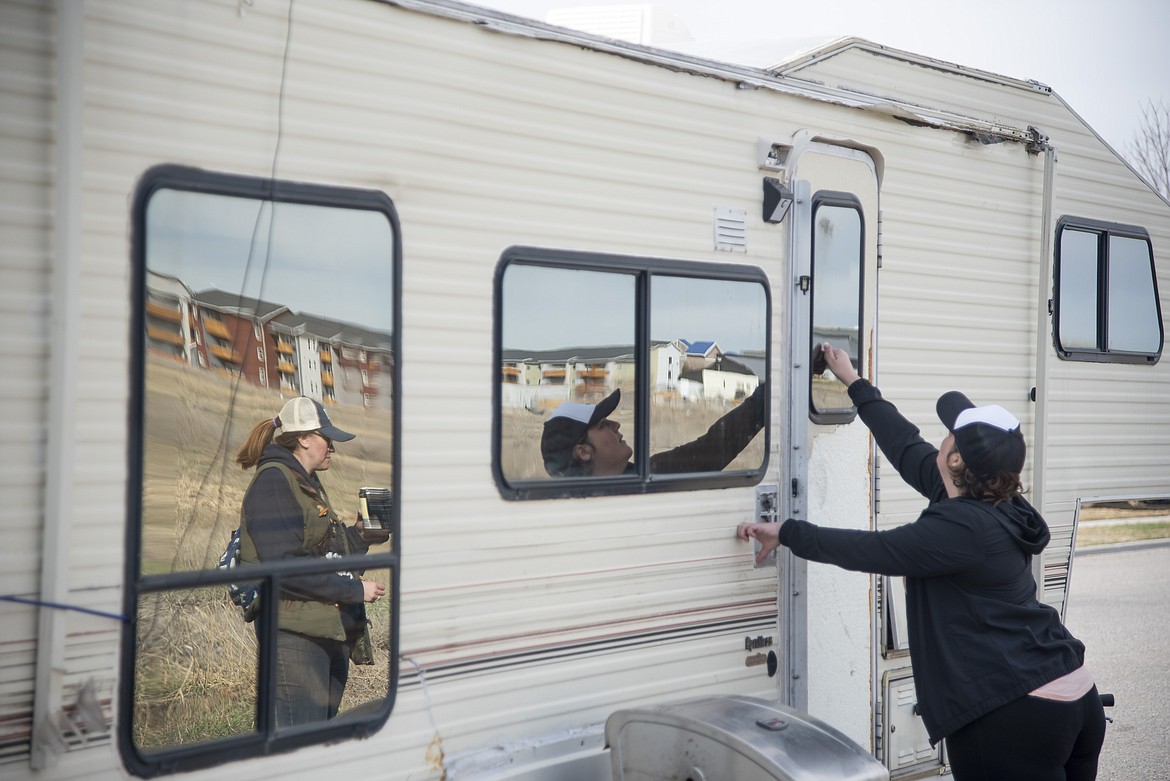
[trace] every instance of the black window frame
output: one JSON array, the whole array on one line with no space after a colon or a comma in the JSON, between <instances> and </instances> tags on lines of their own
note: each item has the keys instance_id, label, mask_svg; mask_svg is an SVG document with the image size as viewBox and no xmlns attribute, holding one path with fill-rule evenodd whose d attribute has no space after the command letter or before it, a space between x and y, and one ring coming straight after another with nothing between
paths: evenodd
<instances>
[{"instance_id":1,"label":"black window frame","mask_svg":"<svg viewBox=\"0 0 1170 781\"><path fill-rule=\"evenodd\" d=\"M832 206L852 209L858 214L860 229L858 268L858 323L858 356L852 356L860 368L862 355L861 334L864 333L866 272L865 263L866 233L865 213L860 199L851 193L834 191L819 191L813 196L811 210L810 251L809 255L810 269L809 329L810 342L816 320L816 297L817 283L816 260L816 222L818 210L823 206ZM857 416L856 406L821 411L815 407L812 390L813 370L808 372L808 408L810 421L819 425L839 425L851 423ZM812 364L811 352L814 348L810 343L810 368Z\"/></svg>"},{"instance_id":2,"label":"black window frame","mask_svg":"<svg viewBox=\"0 0 1170 781\"><path fill-rule=\"evenodd\" d=\"M637 494L757 485L767 472L771 448L770 401L765 403L763 460L757 469L728 472L694 472L658 475L649 471L650 424L649 419L651 280L655 275L759 283L765 293L765 383L770 379L772 364L772 297L766 273L757 266L550 249L528 246L507 247L496 264L493 288L492 428L491 465L493 476L501 496L509 500L525 500ZM635 275L635 345L636 367L635 448L633 458L639 473L612 477L543 478L534 480L508 480L501 467L502 432L500 419L503 311L503 283L506 270L514 264Z\"/></svg>"},{"instance_id":3,"label":"black window frame","mask_svg":"<svg viewBox=\"0 0 1170 781\"><path fill-rule=\"evenodd\" d=\"M366 555L250 564L246 570L206 569L147 575L141 574L144 406L145 394L146 209L154 193L166 189L298 204L375 211L386 217L392 230L392 267L393 300L391 345L395 359L390 370L392 427L392 495L400 497L401 361L402 238L399 219L392 200L382 191L285 181L207 170L164 163L143 173L134 195L131 215L130 380L127 467L127 506L123 609L128 621L123 625L120 667L118 741L121 756L129 772L143 778L195 770L341 740L368 737L385 725L395 705L399 677L400 565L401 534L400 501L394 502L390 521L391 551ZM145 752L133 740L139 596L144 593L218 587L241 581L258 581L262 594L279 593L282 576L335 571L342 569L386 569L390 575L387 589L390 602L388 689L384 703L372 714L277 730L273 713L278 601L264 598L254 624L258 637L257 707L255 732Z\"/></svg>"},{"instance_id":4,"label":"black window frame","mask_svg":"<svg viewBox=\"0 0 1170 781\"><path fill-rule=\"evenodd\" d=\"M1137 226L1063 215L1058 221L1055 232L1052 289L1052 343L1058 358L1070 361L1154 365L1159 363L1165 340L1157 276L1157 266L1148 230ZM1159 336L1158 349L1154 353L1116 350L1110 350L1108 346L1109 308L1109 239L1115 236L1143 241L1149 249L1150 271ZM1061 342L1060 328L1062 303L1061 296L1061 267L1062 237L1067 228L1097 235L1096 313L1097 317L1096 344L1094 348L1066 347Z\"/></svg>"}]
</instances>

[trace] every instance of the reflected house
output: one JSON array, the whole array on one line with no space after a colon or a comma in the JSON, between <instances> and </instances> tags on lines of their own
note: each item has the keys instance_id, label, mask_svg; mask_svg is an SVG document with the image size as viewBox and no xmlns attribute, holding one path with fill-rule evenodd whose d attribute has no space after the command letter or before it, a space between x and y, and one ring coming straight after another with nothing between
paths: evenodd
<instances>
[{"instance_id":1,"label":"reflected house","mask_svg":"<svg viewBox=\"0 0 1170 781\"><path fill-rule=\"evenodd\" d=\"M747 350L737 353L727 353L726 357L734 360L746 367L758 378L764 378L767 374L767 359L765 350Z\"/></svg>"},{"instance_id":2,"label":"reflected house","mask_svg":"<svg viewBox=\"0 0 1170 781\"><path fill-rule=\"evenodd\" d=\"M264 326L272 318L288 311L286 306L215 289L208 289L194 294L193 299L197 315L199 339L197 365L225 374L241 374L243 378L254 384L274 387L273 356L274 341Z\"/></svg>"},{"instance_id":3,"label":"reflected house","mask_svg":"<svg viewBox=\"0 0 1170 781\"><path fill-rule=\"evenodd\" d=\"M272 319L268 327L276 345L276 368L281 389L287 392L296 392L327 403L341 403L389 409L389 377L393 364L389 335L306 313L284 312Z\"/></svg>"},{"instance_id":4,"label":"reflected house","mask_svg":"<svg viewBox=\"0 0 1170 781\"><path fill-rule=\"evenodd\" d=\"M549 350L503 349L501 355L500 379L502 407L524 407L534 410L551 408L566 400L594 402L621 386L634 387L635 363L632 346L625 345L571 347Z\"/></svg>"},{"instance_id":5,"label":"reflected house","mask_svg":"<svg viewBox=\"0 0 1170 781\"><path fill-rule=\"evenodd\" d=\"M721 356L710 366L702 370L703 386L703 397L708 400L740 401L750 396L759 384L760 380L756 373L746 365L727 356Z\"/></svg>"},{"instance_id":6,"label":"reflected house","mask_svg":"<svg viewBox=\"0 0 1170 781\"><path fill-rule=\"evenodd\" d=\"M836 348L845 350L855 361L860 354L859 347L858 327L856 325L834 326L819 324L814 324L812 331L812 345L818 345L827 341Z\"/></svg>"},{"instance_id":7,"label":"reflected house","mask_svg":"<svg viewBox=\"0 0 1170 781\"><path fill-rule=\"evenodd\" d=\"M356 404L389 411L392 407L391 389L394 360L390 334L346 324L331 336L328 343L320 345L319 354L323 363L321 372L324 400Z\"/></svg>"},{"instance_id":8,"label":"reflected house","mask_svg":"<svg viewBox=\"0 0 1170 781\"><path fill-rule=\"evenodd\" d=\"M524 407L535 410L554 407L564 400L594 402L618 388L633 389L636 384L636 362L632 347L627 345L573 347L539 351L508 349L502 351L500 368L501 402L504 407ZM650 353L650 385L655 394L678 394L684 368L685 342L677 340L652 342Z\"/></svg>"},{"instance_id":9,"label":"reflected house","mask_svg":"<svg viewBox=\"0 0 1170 781\"><path fill-rule=\"evenodd\" d=\"M192 292L177 278L148 270L147 292L145 306L145 342L147 351L152 354L166 357L185 363L194 363L198 360L195 356L196 337L199 333L195 325L197 314L192 302Z\"/></svg>"},{"instance_id":10,"label":"reflected house","mask_svg":"<svg viewBox=\"0 0 1170 781\"><path fill-rule=\"evenodd\" d=\"M703 369L713 364L723 354L714 340L696 341L692 342L684 339L679 341L685 352L684 357L684 370L690 371Z\"/></svg>"},{"instance_id":11,"label":"reflected house","mask_svg":"<svg viewBox=\"0 0 1170 781\"><path fill-rule=\"evenodd\" d=\"M276 389L286 395L304 395L326 403L335 402L389 410L392 403L390 394L393 357L391 334L290 310L287 306L214 289L193 293L180 279L148 270L146 298L146 347L151 354L168 357L198 368L228 375L238 375L255 385Z\"/></svg>"},{"instance_id":12,"label":"reflected house","mask_svg":"<svg viewBox=\"0 0 1170 781\"><path fill-rule=\"evenodd\" d=\"M681 379L684 368L684 357L686 350L686 346L683 340L676 339L669 341L657 341L651 343L650 378L650 385L653 392L659 395L673 395L679 392Z\"/></svg>"},{"instance_id":13,"label":"reflected house","mask_svg":"<svg viewBox=\"0 0 1170 781\"><path fill-rule=\"evenodd\" d=\"M751 395L760 383L760 375L749 366L728 356L721 356L706 368L684 371L680 385L680 391L684 399L728 402L738 402Z\"/></svg>"}]
</instances>

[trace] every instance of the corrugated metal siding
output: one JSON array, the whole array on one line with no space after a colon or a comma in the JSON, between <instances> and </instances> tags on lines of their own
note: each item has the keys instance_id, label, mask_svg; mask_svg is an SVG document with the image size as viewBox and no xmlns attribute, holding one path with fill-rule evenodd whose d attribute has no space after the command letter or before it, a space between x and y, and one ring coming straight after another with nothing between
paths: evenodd
<instances>
[{"instance_id":1,"label":"corrugated metal siding","mask_svg":"<svg viewBox=\"0 0 1170 781\"><path fill-rule=\"evenodd\" d=\"M1113 496L1122 497L1170 493L1170 370L1164 346L1163 359L1154 367L1149 366L1052 361L1050 445L1049 506L1071 517L1077 498ZM1056 214L1090 218L1147 228L1150 234L1157 268L1164 332L1170 334L1170 209L1127 168L1119 164L1097 138L1076 126L1053 137L1062 157L1058 170Z\"/></svg>"},{"instance_id":2,"label":"corrugated metal siding","mask_svg":"<svg viewBox=\"0 0 1170 781\"><path fill-rule=\"evenodd\" d=\"M12 455L0 473L0 528L4 528L5 544L0 552L0 594L35 600L39 596L40 558L43 524L44 490L50 327L52 163L52 29L54 18L51 7L33 0L0 4L0 141L0 236L0 265L4 268L0 299L0 351L5 357L5 371L0 374L0 395L5 399L4 445ZM0 600L0 767L27 757L32 708L38 608Z\"/></svg>"},{"instance_id":3,"label":"corrugated metal siding","mask_svg":"<svg viewBox=\"0 0 1170 781\"><path fill-rule=\"evenodd\" d=\"M373 3L298 2L295 6L277 176L288 179L382 189L394 200L403 225L403 538L402 651L429 671L431 714L409 663L391 724L371 741L346 746L352 772L376 771L396 778L421 773L434 719L448 755L596 723L622 704L714 691L770 696L775 686L760 668L744 667L743 636L774 633L775 575L752 571L729 530L753 511L752 489L564 502L504 502L490 473L492 275L496 259L509 244L528 244L728 262L712 248L712 205L758 211L759 175L754 164L755 137L779 119L733 86L546 42L510 40L494 32ZM74 528L74 555L112 544L97 563L78 561L74 579L115 586L120 582L125 466L111 454L125 450L129 200L141 172L163 161L265 176L272 166L285 4L263 2L241 8L220 3L94 2L87 6L85 279L83 393L93 414L79 436L77 491L93 499ZM335 747L264 760L264 773L306 777L337 761ZM752 222L743 261L779 270L781 229ZM216 778L257 777L253 762L215 770ZM523 669L500 663L506 652L530 659Z\"/></svg>"},{"instance_id":4,"label":"corrugated metal siding","mask_svg":"<svg viewBox=\"0 0 1170 781\"><path fill-rule=\"evenodd\" d=\"M868 95L881 96L915 105L944 110L984 122L994 122L1026 130L1027 123L1021 124L1020 118L1027 115L1016 108L1038 94L1046 94L1046 89L1014 78L967 69L947 73L945 62L930 66L922 60L908 62L901 59L896 54L876 53L863 46L850 48L802 68L786 72L797 80L811 80L832 87L856 90Z\"/></svg>"},{"instance_id":5,"label":"corrugated metal siding","mask_svg":"<svg viewBox=\"0 0 1170 781\"><path fill-rule=\"evenodd\" d=\"M958 156L930 148L943 135L907 130L905 136L920 139L921 155L888 155L884 193L885 251L882 275L879 370L882 387L922 428L928 439L940 439L944 433L932 410L935 397L949 388L961 388L980 403L1000 403L1016 412L1030 427L1035 409L1026 396L1034 385L1043 161L1015 144L983 147L973 143ZM1029 87L1012 88L853 49L798 71L796 76L950 110L1018 127L1037 126L1058 150L1054 213L1143 226L1150 231L1159 264L1163 317L1170 301L1170 217L1166 206L1056 97ZM1155 367L1063 362L1050 354L1049 441L1045 513L1054 524L1070 523L1076 497L1150 494L1170 491L1170 448L1158 445L1170 440L1170 369L1164 361ZM921 502L896 479L882 481L882 514L890 524L913 518Z\"/></svg>"}]
</instances>

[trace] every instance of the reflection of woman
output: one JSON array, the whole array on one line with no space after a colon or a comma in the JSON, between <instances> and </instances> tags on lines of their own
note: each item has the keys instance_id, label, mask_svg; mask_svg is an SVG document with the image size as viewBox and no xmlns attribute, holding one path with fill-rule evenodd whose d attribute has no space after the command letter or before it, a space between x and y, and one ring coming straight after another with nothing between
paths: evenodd
<instances>
[{"instance_id":1,"label":"reflection of woman","mask_svg":"<svg viewBox=\"0 0 1170 781\"><path fill-rule=\"evenodd\" d=\"M244 498L241 513L241 561L245 563L365 553L373 539L364 538L360 523L345 528L334 511L316 473L329 469L335 441L348 441L355 437L332 424L321 404L304 396L288 400L276 418L256 424L235 459L245 469L258 467ZM350 657L358 664L373 664L364 605L385 594L385 585L357 579L350 572L329 572L283 578L280 597L276 681L277 725L286 726L330 719L337 714L348 675Z\"/></svg>"},{"instance_id":2,"label":"reflection of woman","mask_svg":"<svg viewBox=\"0 0 1170 781\"><path fill-rule=\"evenodd\" d=\"M1020 474L1027 454L1019 421L1001 406L976 407L959 392L946 393L937 402L938 415L950 432L937 450L869 382L859 377L845 352L825 345L827 366L846 386L862 420L901 477L931 502L916 521L889 531L874 532L828 528L790 519L781 524L741 524L737 536L761 542L760 559L781 543L801 557L853 570L905 577L910 648L920 712L933 744L945 737L955 780L1088 781L1095 778L1105 727L1103 708L1091 675L1083 665L1084 647L1062 624L1055 609L1039 602L1030 563L1050 541L1045 519L1020 495Z\"/></svg>"}]
</instances>

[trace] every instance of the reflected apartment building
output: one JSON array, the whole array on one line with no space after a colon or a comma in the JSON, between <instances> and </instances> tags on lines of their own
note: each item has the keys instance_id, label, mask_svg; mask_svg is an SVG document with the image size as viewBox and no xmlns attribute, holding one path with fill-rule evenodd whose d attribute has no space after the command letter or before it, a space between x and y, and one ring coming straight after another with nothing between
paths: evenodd
<instances>
[{"instance_id":1,"label":"reflected apartment building","mask_svg":"<svg viewBox=\"0 0 1170 781\"><path fill-rule=\"evenodd\" d=\"M583 346L537 351L504 348L501 352L501 403L503 407L524 407L534 410L553 408L563 401L597 402L617 388L632 392L636 379L635 357L631 345ZM723 353L714 341L691 342L683 339L652 342L650 352L649 380L653 399L660 401L675 399L684 401L737 402L754 392L764 373L763 357L749 354L732 356Z\"/></svg>"},{"instance_id":2,"label":"reflected apartment building","mask_svg":"<svg viewBox=\"0 0 1170 781\"><path fill-rule=\"evenodd\" d=\"M226 375L238 375L255 385L281 391L284 395L304 395L325 403L338 403L390 410L393 358L391 334L295 311L286 306L214 289L195 292L177 278L148 270L145 310L146 347L148 354L167 357L196 368Z\"/></svg>"}]
</instances>

